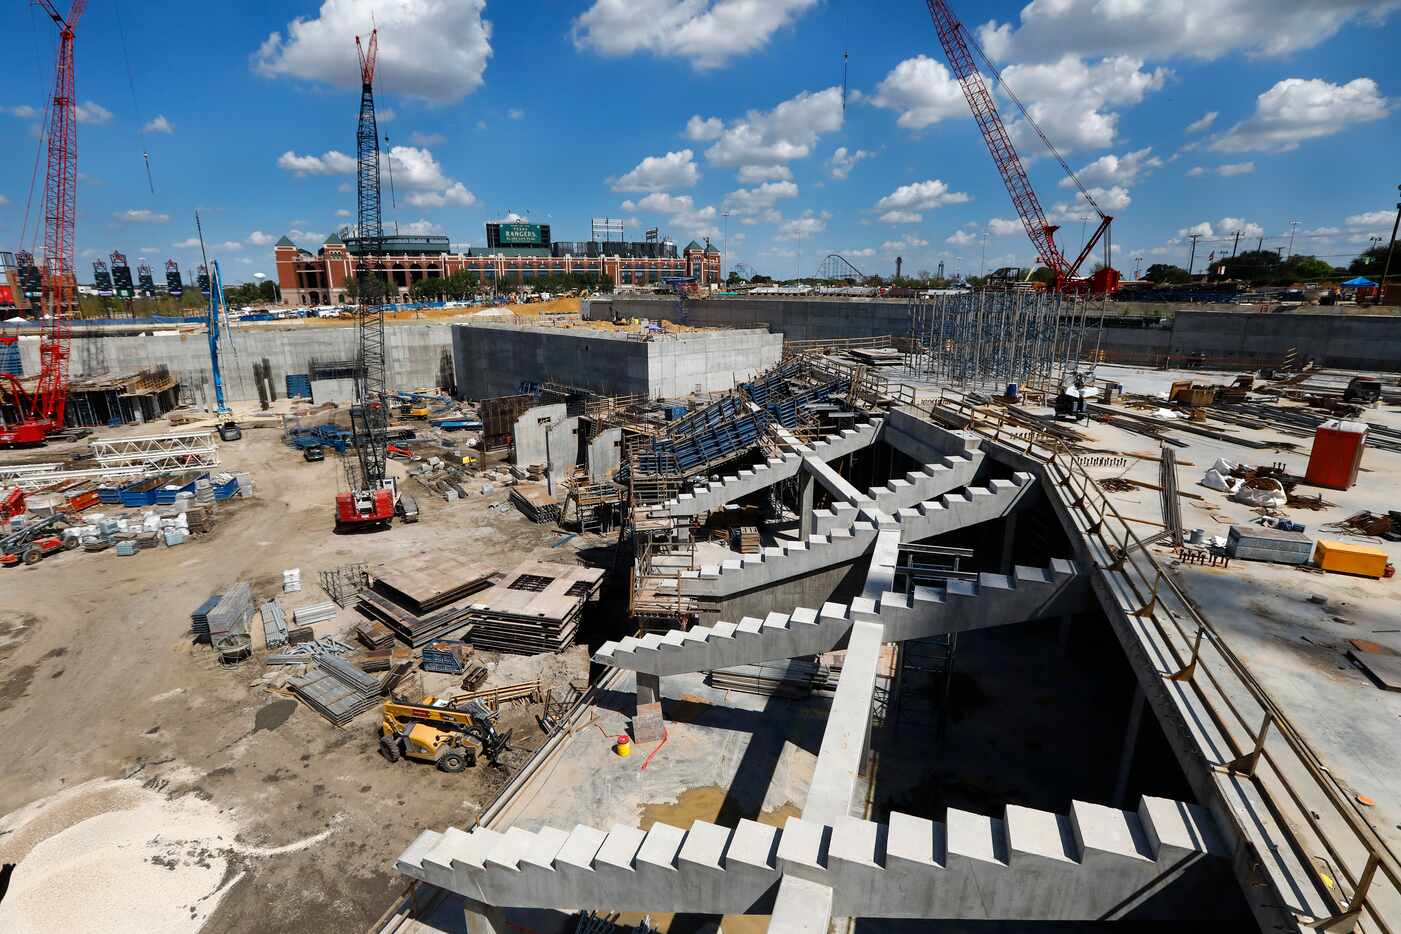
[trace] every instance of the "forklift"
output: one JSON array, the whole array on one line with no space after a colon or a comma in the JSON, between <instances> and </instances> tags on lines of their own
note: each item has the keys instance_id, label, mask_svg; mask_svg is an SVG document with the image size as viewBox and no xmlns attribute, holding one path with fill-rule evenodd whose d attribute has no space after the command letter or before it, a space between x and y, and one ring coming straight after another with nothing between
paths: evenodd
<instances>
[{"instance_id":1,"label":"forklift","mask_svg":"<svg viewBox=\"0 0 1401 934\"><path fill-rule=\"evenodd\" d=\"M49 555L62 550L71 550L79 546L78 538L61 536L62 530L72 524L67 516L55 515L43 520L29 523L22 529L0 537L0 566L13 567L21 564L33 566Z\"/></svg>"},{"instance_id":2,"label":"forklift","mask_svg":"<svg viewBox=\"0 0 1401 934\"><path fill-rule=\"evenodd\" d=\"M393 698L384 703L378 746L380 754L389 762L398 762L401 758L434 763L442 772L457 773L475 765L479 756L497 767L500 754L510 749L511 729L499 734L493 723L499 715L491 711L480 700L472 699L459 706L453 699L428 696L416 704Z\"/></svg>"}]
</instances>

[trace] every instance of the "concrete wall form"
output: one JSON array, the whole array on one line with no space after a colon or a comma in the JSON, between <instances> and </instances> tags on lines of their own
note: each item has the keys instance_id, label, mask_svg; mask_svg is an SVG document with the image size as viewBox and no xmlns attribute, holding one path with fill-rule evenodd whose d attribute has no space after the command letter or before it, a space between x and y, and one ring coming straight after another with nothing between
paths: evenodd
<instances>
[{"instance_id":1,"label":"concrete wall form","mask_svg":"<svg viewBox=\"0 0 1401 934\"><path fill-rule=\"evenodd\" d=\"M625 335L582 329L535 328L490 324L461 324L453 326L453 356L461 398L487 398L516 392L522 382L556 382L616 395L681 396L694 391L723 391L776 364L782 355L782 336L761 331L742 331L675 334L643 341Z\"/></svg>"}]
</instances>

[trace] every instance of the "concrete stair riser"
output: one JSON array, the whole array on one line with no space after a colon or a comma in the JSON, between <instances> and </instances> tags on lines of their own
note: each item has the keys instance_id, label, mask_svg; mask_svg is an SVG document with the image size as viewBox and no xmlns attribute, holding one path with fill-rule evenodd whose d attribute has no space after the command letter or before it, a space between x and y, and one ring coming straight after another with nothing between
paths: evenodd
<instances>
[{"instance_id":1,"label":"concrete stair riser","mask_svg":"<svg viewBox=\"0 0 1401 934\"><path fill-rule=\"evenodd\" d=\"M698 821L687 830L658 823L645 832L633 827L524 830L424 831L395 863L399 871L490 905L504 907L735 914L764 909L785 873L831 888L837 915L872 917L1067 920L1110 917L1146 888L1169 885L1186 867L1213 867L1227 875L1231 868L1210 815L1196 805L1145 797L1134 812L1074 801L1067 816L1008 805L999 819L950 809L942 823L896 812L885 825L848 817L828 825L791 817L782 829L742 820L734 829ZM1187 905L1184 917L1211 917L1211 907Z\"/></svg>"}]
</instances>

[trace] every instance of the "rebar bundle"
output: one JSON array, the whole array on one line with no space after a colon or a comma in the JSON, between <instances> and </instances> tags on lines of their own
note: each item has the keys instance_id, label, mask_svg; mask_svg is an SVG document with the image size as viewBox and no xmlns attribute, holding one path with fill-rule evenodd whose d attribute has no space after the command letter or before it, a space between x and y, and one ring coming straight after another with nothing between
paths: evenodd
<instances>
[{"instance_id":1,"label":"rebar bundle","mask_svg":"<svg viewBox=\"0 0 1401 934\"><path fill-rule=\"evenodd\" d=\"M949 386L1003 390L1009 382L1024 385L1055 385L1076 368L1087 352L1086 341L1091 315L1097 315L1097 327L1103 327L1103 303L1080 296L1024 290L982 290L939 295L912 301L906 366L917 375Z\"/></svg>"}]
</instances>

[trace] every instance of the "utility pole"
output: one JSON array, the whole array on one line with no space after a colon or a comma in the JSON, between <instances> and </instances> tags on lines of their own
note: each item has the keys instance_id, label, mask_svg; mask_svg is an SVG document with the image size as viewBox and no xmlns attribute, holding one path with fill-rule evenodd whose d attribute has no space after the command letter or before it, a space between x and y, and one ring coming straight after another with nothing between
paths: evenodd
<instances>
[{"instance_id":1,"label":"utility pole","mask_svg":"<svg viewBox=\"0 0 1401 934\"><path fill-rule=\"evenodd\" d=\"M1233 258L1237 255L1237 251L1241 233L1242 232L1238 230L1235 235L1231 257Z\"/></svg>"},{"instance_id":2,"label":"utility pole","mask_svg":"<svg viewBox=\"0 0 1401 934\"><path fill-rule=\"evenodd\" d=\"M1189 264L1188 273L1190 277L1192 274L1194 265L1195 253L1197 242L1201 235L1194 234L1189 236L1191 241L1191 251L1189 255Z\"/></svg>"},{"instance_id":3,"label":"utility pole","mask_svg":"<svg viewBox=\"0 0 1401 934\"><path fill-rule=\"evenodd\" d=\"M720 273L721 282L725 282L724 262L727 255L728 241L728 233L727 235L729 211L722 212L722 263Z\"/></svg>"},{"instance_id":4,"label":"utility pole","mask_svg":"<svg viewBox=\"0 0 1401 934\"><path fill-rule=\"evenodd\" d=\"M1263 247L1263 236L1257 238L1257 252L1262 251Z\"/></svg>"},{"instance_id":5,"label":"utility pole","mask_svg":"<svg viewBox=\"0 0 1401 934\"><path fill-rule=\"evenodd\" d=\"M985 270L986 248L988 236L988 231L985 229L983 234L981 251L980 266L980 278L985 276Z\"/></svg>"},{"instance_id":6,"label":"utility pole","mask_svg":"<svg viewBox=\"0 0 1401 934\"><path fill-rule=\"evenodd\" d=\"M1143 257L1138 255L1135 259L1135 270L1134 277L1136 280L1141 278L1141 265Z\"/></svg>"},{"instance_id":7,"label":"utility pole","mask_svg":"<svg viewBox=\"0 0 1401 934\"><path fill-rule=\"evenodd\" d=\"M1387 304L1388 275L1389 277L1395 250L1398 230L1401 226L1401 201L1397 203L1397 216L1394 222L1387 257L1379 290L1379 301ZM1401 192L1401 185L1398 185L1398 192Z\"/></svg>"},{"instance_id":8,"label":"utility pole","mask_svg":"<svg viewBox=\"0 0 1401 934\"><path fill-rule=\"evenodd\" d=\"M1288 254L1291 259L1292 257L1292 250L1295 234L1297 227L1300 222L1297 220L1290 221L1291 231L1288 246Z\"/></svg>"}]
</instances>

